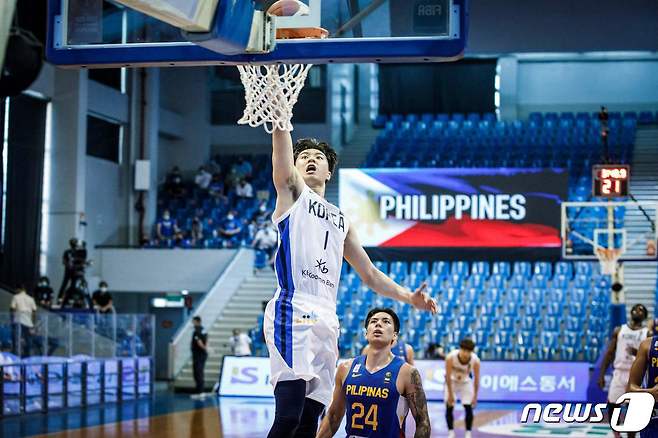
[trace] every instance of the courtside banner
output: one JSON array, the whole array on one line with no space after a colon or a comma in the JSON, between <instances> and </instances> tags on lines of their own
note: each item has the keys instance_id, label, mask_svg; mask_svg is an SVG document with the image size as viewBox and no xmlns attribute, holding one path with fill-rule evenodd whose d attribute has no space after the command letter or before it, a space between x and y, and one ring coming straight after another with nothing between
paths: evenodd
<instances>
[{"instance_id":1,"label":"courtside banner","mask_svg":"<svg viewBox=\"0 0 658 438\"><path fill-rule=\"evenodd\" d=\"M541 402L556 401L567 402L586 401L589 381L589 364L584 362L527 362L505 361L485 361L481 365L479 401L514 401ZM248 396L273 397L273 389L269 381L269 359L261 357L228 357L224 358L221 380L220 396ZM445 374L444 362L432 360L416 360L415 365L421 374L426 395L429 400L439 401L444 399Z\"/></svg>"},{"instance_id":2,"label":"courtside banner","mask_svg":"<svg viewBox=\"0 0 658 438\"><path fill-rule=\"evenodd\" d=\"M350 219L364 246L386 248L425 247L476 248L560 248L560 203L567 198L568 174L564 169L462 168L395 168L391 169L340 169L339 207Z\"/></svg>"}]
</instances>

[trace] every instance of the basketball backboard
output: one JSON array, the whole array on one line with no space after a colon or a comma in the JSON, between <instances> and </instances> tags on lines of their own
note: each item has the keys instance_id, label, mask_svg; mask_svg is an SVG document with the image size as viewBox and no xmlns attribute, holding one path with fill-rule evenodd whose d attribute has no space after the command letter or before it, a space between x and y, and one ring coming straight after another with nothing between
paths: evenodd
<instances>
[{"instance_id":1,"label":"basketball backboard","mask_svg":"<svg viewBox=\"0 0 658 438\"><path fill-rule=\"evenodd\" d=\"M289 63L376 62L436 62L456 60L462 56L465 48L468 28L468 0L304 0L311 12L302 19L314 21L330 33L327 39L277 40L275 49L265 54L242 53L234 54L218 53L195 44L208 37L198 33L187 34L175 27L109 0L48 0L48 34L47 57L50 62L61 66L84 67L210 65L224 65L283 62ZM218 5L231 11L242 11L242 20L230 20L229 31L248 35L252 24L250 19L255 2L251 0L219 0ZM294 21L303 17L285 17L294 26Z\"/></svg>"},{"instance_id":2,"label":"basketball backboard","mask_svg":"<svg viewBox=\"0 0 658 438\"><path fill-rule=\"evenodd\" d=\"M597 260L597 250L619 250L621 261L646 260L655 260L658 256L656 251L658 215L658 204L654 202L611 202L563 202L561 206L561 216L562 258L567 259Z\"/></svg>"}]
</instances>

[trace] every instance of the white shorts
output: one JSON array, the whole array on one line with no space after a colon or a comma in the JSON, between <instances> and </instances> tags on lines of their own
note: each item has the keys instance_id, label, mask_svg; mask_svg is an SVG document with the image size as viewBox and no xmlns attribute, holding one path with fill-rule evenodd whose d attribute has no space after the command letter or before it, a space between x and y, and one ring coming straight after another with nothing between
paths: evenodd
<instances>
[{"instance_id":1,"label":"white shorts","mask_svg":"<svg viewBox=\"0 0 658 438\"><path fill-rule=\"evenodd\" d=\"M458 400L464 405L471 405L473 400L474 392L474 387L473 382L471 379L462 382L452 381L452 388L455 399L456 404ZM444 387L444 401L447 401L448 397L448 389L447 384Z\"/></svg>"},{"instance_id":2,"label":"white shorts","mask_svg":"<svg viewBox=\"0 0 658 438\"><path fill-rule=\"evenodd\" d=\"M609 386L608 397L609 402L615 403L618 398L622 395L627 392L626 389L629 380L630 372L629 370L619 370L615 369L613 372L613 376Z\"/></svg>"},{"instance_id":3,"label":"white shorts","mask_svg":"<svg viewBox=\"0 0 658 438\"><path fill-rule=\"evenodd\" d=\"M264 318L264 334L269 354L271 370L271 384L276 387L277 382L304 379L307 383L306 396L328 406L332 398L336 368L339 354L338 349L339 323L333 306L314 297L310 301L296 295L293 303L278 300L278 293L266 306ZM331 311L325 310L331 307Z\"/></svg>"}]
</instances>

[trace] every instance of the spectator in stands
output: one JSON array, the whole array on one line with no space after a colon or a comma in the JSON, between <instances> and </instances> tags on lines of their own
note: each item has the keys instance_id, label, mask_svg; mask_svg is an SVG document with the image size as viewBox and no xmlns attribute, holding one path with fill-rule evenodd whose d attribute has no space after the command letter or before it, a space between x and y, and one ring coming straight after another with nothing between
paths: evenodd
<instances>
[{"instance_id":1,"label":"spectator in stands","mask_svg":"<svg viewBox=\"0 0 658 438\"><path fill-rule=\"evenodd\" d=\"M250 161L246 159L242 156L240 156L237 163L234 167L236 171L240 178L251 178L253 171L253 167Z\"/></svg>"},{"instance_id":2,"label":"spectator in stands","mask_svg":"<svg viewBox=\"0 0 658 438\"><path fill-rule=\"evenodd\" d=\"M38 305L47 309L51 309L53 297L54 292L50 285L49 278L45 276L40 276L37 286L34 291L34 296Z\"/></svg>"},{"instance_id":3,"label":"spectator in stands","mask_svg":"<svg viewBox=\"0 0 658 438\"><path fill-rule=\"evenodd\" d=\"M206 170L204 166L200 166L197 173L195 177L195 183L198 188L204 191L208 189L212 179L212 175Z\"/></svg>"},{"instance_id":4,"label":"spectator in stands","mask_svg":"<svg viewBox=\"0 0 658 438\"><path fill-rule=\"evenodd\" d=\"M231 210L226 217L218 229L219 234L225 241L225 247L231 247L231 248L239 246L240 242L239 239L239 235L242 231L242 227L241 222L237 219L235 211Z\"/></svg>"},{"instance_id":5,"label":"spectator in stands","mask_svg":"<svg viewBox=\"0 0 658 438\"><path fill-rule=\"evenodd\" d=\"M428 359L435 359L444 360L445 358L445 353L443 348L440 344L434 343L430 343L425 353L425 358Z\"/></svg>"},{"instance_id":6,"label":"spectator in stands","mask_svg":"<svg viewBox=\"0 0 658 438\"><path fill-rule=\"evenodd\" d=\"M77 250L78 243L76 238L71 238L69 241L69 248L63 252L62 261L65 271L63 280L59 290L58 296L58 300L60 304L64 301L64 294L68 287L69 287L69 283L73 281L74 276L75 272L75 266L74 261L76 248Z\"/></svg>"},{"instance_id":7,"label":"spectator in stands","mask_svg":"<svg viewBox=\"0 0 658 438\"><path fill-rule=\"evenodd\" d=\"M274 264L274 258L278 241L278 235L273 224L262 221L260 224L258 231L257 231L252 244L256 250L265 252L266 255L267 265L273 268Z\"/></svg>"},{"instance_id":8,"label":"spectator in stands","mask_svg":"<svg viewBox=\"0 0 658 438\"><path fill-rule=\"evenodd\" d=\"M197 246L202 244L204 240L203 225L201 219L197 216L195 216L192 222L190 230L190 234L191 242L193 246Z\"/></svg>"},{"instance_id":9,"label":"spectator in stands","mask_svg":"<svg viewBox=\"0 0 658 438\"><path fill-rule=\"evenodd\" d=\"M166 190L168 195L175 198L184 196L186 192L183 183L183 179L182 174L178 166L174 166L171 171L167 174L166 181Z\"/></svg>"},{"instance_id":10,"label":"spectator in stands","mask_svg":"<svg viewBox=\"0 0 658 438\"><path fill-rule=\"evenodd\" d=\"M213 176L208 188L209 195L214 198L217 199L224 197L224 184L219 173L215 173Z\"/></svg>"},{"instance_id":11,"label":"spectator in stands","mask_svg":"<svg viewBox=\"0 0 658 438\"><path fill-rule=\"evenodd\" d=\"M232 167L225 179L225 193L229 193L230 191L234 190L238 182L241 178L240 174L237 171L236 166Z\"/></svg>"},{"instance_id":12,"label":"spectator in stands","mask_svg":"<svg viewBox=\"0 0 658 438\"><path fill-rule=\"evenodd\" d=\"M268 220L271 215L271 211L268 209L267 200L261 199L257 208L252 217L252 220L257 222L260 221L264 221Z\"/></svg>"},{"instance_id":13,"label":"spectator in stands","mask_svg":"<svg viewBox=\"0 0 658 438\"><path fill-rule=\"evenodd\" d=\"M191 347L193 362L193 374L195 382L195 392L192 396L192 398L204 398L204 371L205 365L208 355L208 336L201 323L201 318L198 316L194 316L193 321L194 331L192 337Z\"/></svg>"},{"instance_id":14,"label":"spectator in stands","mask_svg":"<svg viewBox=\"0 0 658 438\"><path fill-rule=\"evenodd\" d=\"M191 248L194 246L191 238L189 238L183 230L177 230L174 236L173 241L173 247L178 248Z\"/></svg>"},{"instance_id":15,"label":"spectator in stands","mask_svg":"<svg viewBox=\"0 0 658 438\"><path fill-rule=\"evenodd\" d=\"M22 285L17 288L16 292L11 301L10 308L14 325L17 331L20 329L20 337L17 332L15 336L15 344L20 355L23 357L29 356L32 343L32 337L36 320L36 316L37 306L35 301L27 292L26 288ZM19 347L22 343L22 348Z\"/></svg>"},{"instance_id":16,"label":"spectator in stands","mask_svg":"<svg viewBox=\"0 0 658 438\"><path fill-rule=\"evenodd\" d=\"M236 187L236 196L241 199L252 199L254 195L252 185L244 178L242 178Z\"/></svg>"},{"instance_id":17,"label":"spectator in stands","mask_svg":"<svg viewBox=\"0 0 658 438\"><path fill-rule=\"evenodd\" d=\"M243 333L238 329L233 329L233 335L229 339L229 345L231 346L232 352L234 356L251 356L251 340L247 334Z\"/></svg>"},{"instance_id":18,"label":"spectator in stands","mask_svg":"<svg viewBox=\"0 0 658 438\"><path fill-rule=\"evenodd\" d=\"M79 309L93 309L93 304L88 292L86 282L83 278L78 281L74 281L72 285L67 290L62 304L62 308Z\"/></svg>"},{"instance_id":19,"label":"spectator in stands","mask_svg":"<svg viewBox=\"0 0 658 438\"><path fill-rule=\"evenodd\" d=\"M156 237L161 244L173 239L175 234L179 230L176 221L171 218L169 210L165 210L161 219L156 225Z\"/></svg>"},{"instance_id":20,"label":"spectator in stands","mask_svg":"<svg viewBox=\"0 0 658 438\"><path fill-rule=\"evenodd\" d=\"M108 290L108 283L102 280L99 284L99 288L92 295L92 302L94 307L99 313L103 314L107 314L114 313L115 311L113 304L112 296Z\"/></svg>"}]
</instances>

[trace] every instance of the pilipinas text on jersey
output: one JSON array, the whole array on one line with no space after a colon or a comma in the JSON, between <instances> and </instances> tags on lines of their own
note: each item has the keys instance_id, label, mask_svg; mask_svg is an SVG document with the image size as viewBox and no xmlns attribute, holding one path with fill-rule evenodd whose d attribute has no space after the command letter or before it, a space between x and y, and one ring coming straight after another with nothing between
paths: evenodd
<instances>
[{"instance_id":1,"label":"pilipinas text on jersey","mask_svg":"<svg viewBox=\"0 0 658 438\"><path fill-rule=\"evenodd\" d=\"M406 401L397 390L396 383L400 369L405 363L403 359L396 357L385 367L372 374L365 367L366 355L355 358L344 383L344 388L346 399L346 410L347 418L345 431L348 437L371 438L397 438L404 437L403 424L409 410Z\"/></svg>"}]
</instances>

